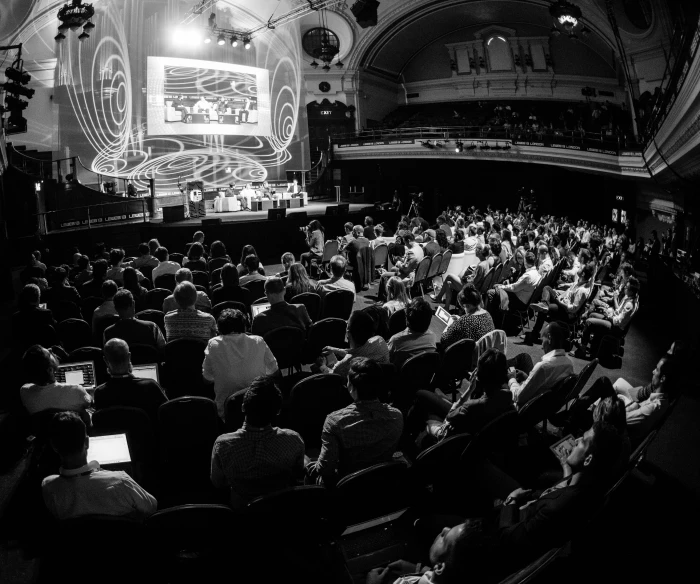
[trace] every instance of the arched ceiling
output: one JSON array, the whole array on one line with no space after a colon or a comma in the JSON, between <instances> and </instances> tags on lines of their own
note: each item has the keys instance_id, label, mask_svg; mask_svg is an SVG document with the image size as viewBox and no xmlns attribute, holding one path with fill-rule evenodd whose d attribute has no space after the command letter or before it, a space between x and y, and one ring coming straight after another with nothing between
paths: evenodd
<instances>
[{"instance_id":1,"label":"arched ceiling","mask_svg":"<svg viewBox=\"0 0 700 584\"><path fill-rule=\"evenodd\" d=\"M398 79L402 71L412 58L433 42L458 30L481 25L486 26L506 23L517 30L517 24L549 28L553 25L548 10L552 0L383 0L380 5L378 25L364 32L359 39L348 67L370 71L389 78ZM585 23L594 33L582 41L609 62L614 44L612 33L603 9L605 3L600 0L573 0L583 11Z\"/></svg>"}]
</instances>

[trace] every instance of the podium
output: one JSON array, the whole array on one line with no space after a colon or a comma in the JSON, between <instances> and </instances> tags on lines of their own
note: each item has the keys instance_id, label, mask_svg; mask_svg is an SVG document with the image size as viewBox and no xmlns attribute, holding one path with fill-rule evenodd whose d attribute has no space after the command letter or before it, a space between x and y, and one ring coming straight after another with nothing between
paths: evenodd
<instances>
[{"instance_id":1,"label":"podium","mask_svg":"<svg viewBox=\"0 0 700 584\"><path fill-rule=\"evenodd\" d=\"M189 214L190 218L195 218L202 217L206 216L206 207L204 199L199 201L189 201Z\"/></svg>"}]
</instances>

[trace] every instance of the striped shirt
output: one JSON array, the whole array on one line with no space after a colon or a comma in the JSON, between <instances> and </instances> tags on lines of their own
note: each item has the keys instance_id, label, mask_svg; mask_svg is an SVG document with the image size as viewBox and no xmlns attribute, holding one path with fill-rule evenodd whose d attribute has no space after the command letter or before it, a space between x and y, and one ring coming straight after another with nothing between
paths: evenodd
<instances>
[{"instance_id":1,"label":"striped shirt","mask_svg":"<svg viewBox=\"0 0 700 584\"><path fill-rule=\"evenodd\" d=\"M197 339L207 341L217 335L216 321L212 315L200 311L193 308L181 309L166 314L164 319L166 332L166 338L168 342L182 338Z\"/></svg>"}]
</instances>

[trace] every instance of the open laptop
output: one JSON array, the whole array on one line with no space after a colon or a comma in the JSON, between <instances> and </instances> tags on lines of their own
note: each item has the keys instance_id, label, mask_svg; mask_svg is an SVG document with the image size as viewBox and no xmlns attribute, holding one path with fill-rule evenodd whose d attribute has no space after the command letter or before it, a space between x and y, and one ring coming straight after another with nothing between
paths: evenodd
<instances>
[{"instance_id":1,"label":"open laptop","mask_svg":"<svg viewBox=\"0 0 700 584\"><path fill-rule=\"evenodd\" d=\"M88 451L88 461L96 460L102 466L119 466L123 467L131 462L131 458L126 433L109 435L90 437Z\"/></svg>"},{"instance_id":2,"label":"open laptop","mask_svg":"<svg viewBox=\"0 0 700 584\"><path fill-rule=\"evenodd\" d=\"M271 307L271 303L263 303L259 304L255 304L251 305L251 307L252 317L255 318L258 314L267 310Z\"/></svg>"},{"instance_id":3,"label":"open laptop","mask_svg":"<svg viewBox=\"0 0 700 584\"><path fill-rule=\"evenodd\" d=\"M160 383L158 369L158 365L155 363L149 363L151 364L137 365L132 365L132 373L135 377L145 379L151 379L159 383Z\"/></svg>"},{"instance_id":4,"label":"open laptop","mask_svg":"<svg viewBox=\"0 0 700 584\"><path fill-rule=\"evenodd\" d=\"M82 386L86 391L94 391L96 384L95 368L94 361L85 361L73 363L63 364L59 365L56 375L56 381L69 384Z\"/></svg>"}]
</instances>

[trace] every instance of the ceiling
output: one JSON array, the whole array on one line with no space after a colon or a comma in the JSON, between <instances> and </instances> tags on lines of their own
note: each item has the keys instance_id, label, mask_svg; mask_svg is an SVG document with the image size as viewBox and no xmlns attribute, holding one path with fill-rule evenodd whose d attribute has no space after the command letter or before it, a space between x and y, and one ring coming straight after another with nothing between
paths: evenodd
<instances>
[{"instance_id":1,"label":"ceiling","mask_svg":"<svg viewBox=\"0 0 700 584\"><path fill-rule=\"evenodd\" d=\"M486 26L496 24L507 25L517 30L518 24L541 27L543 31L552 27L552 19L549 13L550 0L383 0L379 7L379 25L363 32L356 46L349 67L373 72L388 78L398 79L402 71L412 58L432 43L456 31L470 27ZM605 2L600 0L575 0L582 10L586 24L593 32L587 39L582 41L608 62L612 59L613 39L604 9Z\"/></svg>"}]
</instances>

